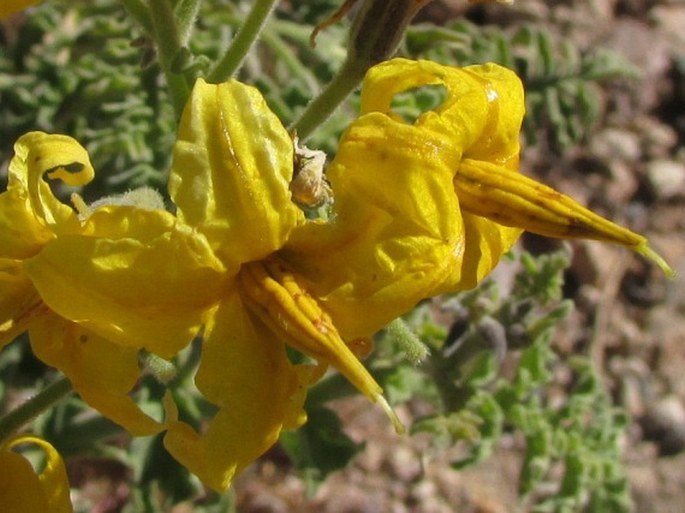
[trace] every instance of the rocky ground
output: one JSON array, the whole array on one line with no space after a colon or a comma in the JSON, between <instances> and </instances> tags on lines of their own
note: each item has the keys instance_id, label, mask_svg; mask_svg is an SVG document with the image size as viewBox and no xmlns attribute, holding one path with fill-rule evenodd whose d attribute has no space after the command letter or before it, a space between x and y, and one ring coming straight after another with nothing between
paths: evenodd
<instances>
[{"instance_id":1,"label":"rocky ground","mask_svg":"<svg viewBox=\"0 0 685 513\"><path fill-rule=\"evenodd\" d=\"M582 202L647 236L680 275L671 282L627 251L592 242L574 244L574 259L567 276L568 295L576 301L577 309L559 333L556 343L561 352L585 351L591 354L618 404L627 409L633 419L625 440L625 459L638 512L682 512L685 499L685 257L685 1L616 0L554 1L518 0L511 9L496 5L468 7L465 15L507 27L514 21L524 20L548 25L583 48L602 45L622 54L639 68L643 76L635 82L609 84L603 91L604 115L589 140L558 158L541 149L524 151L523 169L577 198ZM367 449L344 471L331 476L313 497L307 499L303 483L272 458L261 461L239 479L236 488L240 511L247 513L306 512L349 513L356 512L501 513L526 510L525 505L515 506L519 459L518 440L512 439L479 467L461 473L448 468L449 454L431 452L422 438L396 437L380 411L370 407L359 397L337 405L353 438L367 442ZM466 8L463 1L442 0L432 3L423 15L438 21L462 14Z\"/></svg>"}]
</instances>

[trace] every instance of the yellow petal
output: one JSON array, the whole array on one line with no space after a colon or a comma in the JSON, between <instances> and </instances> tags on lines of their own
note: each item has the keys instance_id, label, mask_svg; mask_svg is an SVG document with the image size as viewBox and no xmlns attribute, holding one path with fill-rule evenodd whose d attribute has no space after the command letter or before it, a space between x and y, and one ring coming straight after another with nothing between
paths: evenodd
<instances>
[{"instance_id":1,"label":"yellow petal","mask_svg":"<svg viewBox=\"0 0 685 513\"><path fill-rule=\"evenodd\" d=\"M40 299L28 276L24 273L21 261L8 259L0 258L0 349L21 333L25 331L31 318L39 312Z\"/></svg>"},{"instance_id":2,"label":"yellow petal","mask_svg":"<svg viewBox=\"0 0 685 513\"><path fill-rule=\"evenodd\" d=\"M47 499L44 494L35 471L27 459L18 454L4 449L0 453L0 467L3 471L2 479L0 479L0 503L3 507L3 511L18 511L30 513L44 513L47 509Z\"/></svg>"},{"instance_id":3,"label":"yellow petal","mask_svg":"<svg viewBox=\"0 0 685 513\"><path fill-rule=\"evenodd\" d=\"M21 137L14 146L15 154L8 167L8 191L18 190L26 193L33 213L45 226L56 232L66 232L78 228L78 219L72 208L60 202L54 195L44 177L58 179L71 186L85 185L93 179L94 171L87 152L77 141L68 136L48 134L41 132L29 132Z\"/></svg>"},{"instance_id":4,"label":"yellow petal","mask_svg":"<svg viewBox=\"0 0 685 513\"><path fill-rule=\"evenodd\" d=\"M397 94L411 89L427 85L434 85L442 83L449 70L446 66L430 61L420 61L398 58L381 63L370 68L366 75L362 86L360 111L362 115L371 112L379 112L391 116L391 105L394 98Z\"/></svg>"},{"instance_id":5,"label":"yellow petal","mask_svg":"<svg viewBox=\"0 0 685 513\"><path fill-rule=\"evenodd\" d=\"M379 113L369 113L356 120L344 134L338 152L327 173L335 193L335 218L330 224L312 223L296 229L281 256L306 280L307 288L324 301L324 305L345 340L368 336L396 317L409 310L420 300L435 294L459 280L464 246L464 235L458 200L453 190L452 179L461 157L460 148L440 133L393 120Z\"/></svg>"},{"instance_id":6,"label":"yellow petal","mask_svg":"<svg viewBox=\"0 0 685 513\"><path fill-rule=\"evenodd\" d=\"M520 132L525 110L524 90L521 81L513 71L498 65L491 63L487 64L464 67L461 71L480 83L487 101L480 99L477 105L472 106L472 110L480 109L488 113L484 124L476 128L478 135L473 143L464 148L464 158L489 162L505 167L514 171L518 171L520 147Z\"/></svg>"},{"instance_id":7,"label":"yellow petal","mask_svg":"<svg viewBox=\"0 0 685 513\"><path fill-rule=\"evenodd\" d=\"M152 435L162 430L162 425L141 411L134 401L128 395L139 379L138 350L115 344L74 323L62 319L53 313L48 313L33 322L29 330L32 350L37 357L47 364L57 368L64 373L71 382L74 388L89 405L136 436Z\"/></svg>"},{"instance_id":8,"label":"yellow petal","mask_svg":"<svg viewBox=\"0 0 685 513\"><path fill-rule=\"evenodd\" d=\"M431 62L395 59L371 68L365 77L361 98L362 115L344 134L339 151L327 172L335 194L335 221L330 224L311 224L296 230L282 254L308 281L309 288L322 298L344 337L350 339L367 335L413 307L419 300L445 291L473 286L488 273L521 232L472 216L462 220L462 207L451 183L465 155L514 169L518 162L519 146L518 135L524 110L522 85L514 73L494 64L459 69ZM391 111L393 96L416 87L435 84L445 86L447 96L441 105L423 114L411 125Z\"/></svg>"},{"instance_id":9,"label":"yellow petal","mask_svg":"<svg viewBox=\"0 0 685 513\"><path fill-rule=\"evenodd\" d=\"M200 435L189 426L171 416L164 442L171 454L201 479L205 484L218 491L226 490L234 476L262 454L277 441L280 431L285 427L294 427L305 420L302 407L307 386L313 375L305 369L297 370L288 361L283 343L275 338L268 329L249 315L238 294L234 290L217 311L213 322L207 327L200 368L196 380L199 389L207 399L218 406L219 410L204 434Z\"/></svg>"},{"instance_id":10,"label":"yellow petal","mask_svg":"<svg viewBox=\"0 0 685 513\"><path fill-rule=\"evenodd\" d=\"M260 259L282 246L292 228L302 221L303 215L291 200L289 185L293 171L293 142L280 122L268 108L262 96L255 88L233 81L217 85L205 83L201 78L196 83L181 120L169 185L170 193L178 208L179 219L204 233L221 259L230 267L248 261Z\"/></svg>"},{"instance_id":11,"label":"yellow petal","mask_svg":"<svg viewBox=\"0 0 685 513\"><path fill-rule=\"evenodd\" d=\"M64 235L49 243L41 253L25 262L25 268L44 302L62 317L80 323L104 337L121 344L146 349L165 358L170 358L189 343L199 330L210 310L223 292L225 270L213 254L204 238L176 221L172 215L163 211L152 211L123 206L99 208L89 217L82 230L85 235Z\"/></svg>"},{"instance_id":12,"label":"yellow petal","mask_svg":"<svg viewBox=\"0 0 685 513\"><path fill-rule=\"evenodd\" d=\"M18 259L26 258L36 254L45 243L54 237L52 230L38 217L32 208L27 189L16 187L0 194L0 257Z\"/></svg>"},{"instance_id":13,"label":"yellow petal","mask_svg":"<svg viewBox=\"0 0 685 513\"><path fill-rule=\"evenodd\" d=\"M521 234L523 230L502 225L485 218L464 211L462 215L464 224L464 232L466 236L465 247L460 280L451 287L450 291L465 290L473 288L492 271L499 262L502 256L510 250Z\"/></svg>"},{"instance_id":14,"label":"yellow petal","mask_svg":"<svg viewBox=\"0 0 685 513\"><path fill-rule=\"evenodd\" d=\"M0 481L0 503L3 511L29 513L72 513L73 509L69 499L69 485L63 461L53 446L41 439L31 436L19 436L12 439L0 448L0 467L2 474ZM36 445L44 452L46 459L45 466L41 472L36 472L27 459L12 450L26 444Z\"/></svg>"},{"instance_id":15,"label":"yellow petal","mask_svg":"<svg viewBox=\"0 0 685 513\"><path fill-rule=\"evenodd\" d=\"M447 93L444 102L432 111L427 112L416 121L417 127L433 130L451 138L454 148L475 159L482 159L503 164L513 159L517 162L519 149L519 133L524 112L523 89L520 79L510 70L492 63L462 68L442 65L431 61L416 61L404 59L394 59L370 68L364 80L361 98L361 113L379 112L399 120L390 109L395 94L425 85L443 85Z\"/></svg>"}]
</instances>

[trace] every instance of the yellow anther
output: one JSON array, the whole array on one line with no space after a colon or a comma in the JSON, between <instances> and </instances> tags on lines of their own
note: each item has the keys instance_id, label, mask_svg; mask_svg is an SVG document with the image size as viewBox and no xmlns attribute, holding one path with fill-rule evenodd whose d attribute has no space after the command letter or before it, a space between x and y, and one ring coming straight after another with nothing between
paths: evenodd
<instances>
[{"instance_id":1,"label":"yellow anther","mask_svg":"<svg viewBox=\"0 0 685 513\"><path fill-rule=\"evenodd\" d=\"M279 260L271 259L266 261L244 264L238 276L238 280L242 295L249 309L278 336L291 346L320 361L332 365L371 401L379 403L390 419L398 433L403 432L403 426L383 396L382 389L342 339L328 314L322 310L317 301L299 284L295 275Z\"/></svg>"},{"instance_id":2,"label":"yellow anther","mask_svg":"<svg viewBox=\"0 0 685 513\"><path fill-rule=\"evenodd\" d=\"M675 273L661 257L649 247L647 239L600 216L582 206L571 198L545 185L535 181L521 174L488 162L464 159L454 179L454 186L462 208L471 213L488 218L502 225L516 227L544 236L562 238L582 238L599 240L629 247L657 264L667 276L672 277Z\"/></svg>"}]
</instances>

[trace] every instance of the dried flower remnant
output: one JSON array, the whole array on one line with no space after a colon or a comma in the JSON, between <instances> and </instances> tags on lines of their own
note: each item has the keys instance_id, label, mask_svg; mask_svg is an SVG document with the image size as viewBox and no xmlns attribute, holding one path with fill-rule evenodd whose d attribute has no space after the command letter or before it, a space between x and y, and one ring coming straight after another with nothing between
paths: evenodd
<instances>
[{"instance_id":1,"label":"dried flower remnant","mask_svg":"<svg viewBox=\"0 0 685 513\"><path fill-rule=\"evenodd\" d=\"M332 191L324 175L326 155L323 151L310 149L303 145L301 146L296 136L293 140L295 149L293 178L290 184L293 200L304 208L315 208L332 202Z\"/></svg>"}]
</instances>

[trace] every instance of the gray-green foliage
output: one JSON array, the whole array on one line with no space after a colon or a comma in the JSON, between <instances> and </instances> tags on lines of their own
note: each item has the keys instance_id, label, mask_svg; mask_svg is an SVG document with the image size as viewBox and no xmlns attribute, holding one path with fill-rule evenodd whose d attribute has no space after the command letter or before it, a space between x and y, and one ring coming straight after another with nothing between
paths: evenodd
<instances>
[{"instance_id":1,"label":"gray-green foliage","mask_svg":"<svg viewBox=\"0 0 685 513\"><path fill-rule=\"evenodd\" d=\"M175 134L175 123L152 48L119 4L104 0L43 3L15 32L8 30L0 44L0 162L10 158L12 143L24 132L36 129L69 134L79 139L90 151L98 173L98 182L91 187L91 197L144 184L162 185L169 162L170 150ZM597 83L611 78L632 76L634 69L618 56L606 51L582 53L569 42L560 42L542 29L523 27L508 35L494 27L480 27L461 20L444 26L420 25L409 28L403 54L458 65L494 61L515 69L526 84L528 114L525 120L525 129L530 145L541 132L558 148L566 147L582 138L601 112ZM333 75L345 58L344 22L328 28L319 35L315 49L309 46L310 24L331 12L334 3L323 0L316 2L294 2L291 12L277 11L264 30L259 46L249 54L239 78L260 88L272 108L287 126ZM248 3L238 0L221 0L203 5L186 53L178 66L191 67L201 76L228 45L242 19ZM354 102L336 112L330 121L314 134L309 144L334 154L339 134L354 116ZM413 95L407 101L423 102L421 95ZM411 117L411 105L406 104L403 110Z\"/></svg>"},{"instance_id":2,"label":"gray-green foliage","mask_svg":"<svg viewBox=\"0 0 685 513\"><path fill-rule=\"evenodd\" d=\"M146 184L163 188L175 134L176 122L151 45L120 4L106 0L68 2L47 2L35 8L31 16L0 36L0 164L11 158L13 142L23 133L34 130L68 134L76 138L88 149L97 171L96 181L85 194L94 197ZM309 46L310 26L303 25L300 19L319 19L332 11L331 2L313 2L308 6L295 4L294 16L284 16L279 10L263 32L261 42L248 57L238 78L259 87L270 106L287 126L333 75L345 57L343 26L331 27L318 37L316 49ZM219 0L203 3L187 52L177 64L182 68L191 67L196 75L203 75L228 45L251 2L236 0ZM351 110L339 110L327 125L312 138L310 145L334 152L338 135L354 114Z\"/></svg>"},{"instance_id":3,"label":"gray-green foliage","mask_svg":"<svg viewBox=\"0 0 685 513\"><path fill-rule=\"evenodd\" d=\"M573 308L571 302L562 298L563 272L570 260L567 250L537 257L522 253L510 292L503 292L494 280L485 281L479 288L419 306L405 319L431 350L430 356L419 366L402 356L407 344L395 330L385 331L369 364L393 403L419 399L434 406L436 413L414 421L412 433L429 432L436 447L461 446L464 457L452 463L455 469L475 465L493 454L495 448L514 433L525 441L519 484L521 498L530 511L562 513L600 511L626 513L632 509L625 472L621 464L619 442L626 424L626 415L614 406L590 360L583 355L565 359L556 354L551 342L558 326ZM323 405L330 400L355 393L351 386L335 374L314 387L307 400L307 409L318 418L305 429L285 436L285 446L297 468L306 476L312 489L329 473L345 465L361 448L344 435L336 416ZM448 329L434 321L436 308L453 319ZM321 455L334 455L325 466L317 462Z\"/></svg>"},{"instance_id":4,"label":"gray-green foliage","mask_svg":"<svg viewBox=\"0 0 685 513\"><path fill-rule=\"evenodd\" d=\"M519 488L522 497L532 511L562 513L584 511L628 512L632 509L626 479L621 463L619 441L626 423L625 415L614 407L595 370L586 357L577 356L565 361L558 356L551 344L555 328L568 314L573 305L562 299L562 273L568 262L567 252L534 258L523 253L511 292L503 295L493 280L475 290L455 295L442 306L443 312L452 314L453 324L448 331L433 323L429 306L421 307L413 313L411 321L433 352L423 370L431 377L423 383L436 384L438 413L419 420L413 426L413 432L430 432L438 444L463 446L466 456L453 464L457 469L476 464L490 455L506 434L519 433L525 441ZM508 369L508 375L501 375L502 368Z\"/></svg>"},{"instance_id":5,"label":"gray-green foliage","mask_svg":"<svg viewBox=\"0 0 685 513\"><path fill-rule=\"evenodd\" d=\"M636 77L638 72L634 66L618 54L601 48L583 52L572 43L554 35L546 29L530 26L522 26L509 33L495 27L481 27L463 20L458 20L441 27L430 24L413 26L407 33L405 51L409 56L425 58L449 64L464 65L488 62L496 62L516 71L523 81L526 92L527 115L523 123L529 145L534 144L542 133L552 147L560 151L578 142L585 136L601 114L601 98L599 84L612 79Z\"/></svg>"},{"instance_id":6,"label":"gray-green foliage","mask_svg":"<svg viewBox=\"0 0 685 513\"><path fill-rule=\"evenodd\" d=\"M6 30L6 39L0 49L0 162L10 157L12 143L23 133L30 130L64 133L74 136L88 148L98 173L99 183L93 184L98 194L144 183L161 184L168 161L169 149L174 136L174 120L155 68L141 70L139 49L130 44L139 34L119 4L97 0L78 4L53 2L40 6L13 34Z\"/></svg>"}]
</instances>

